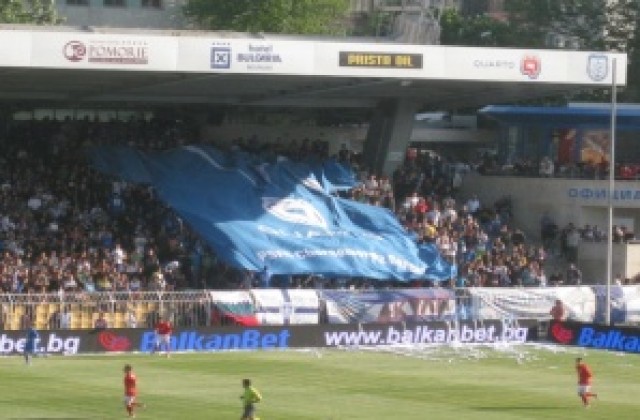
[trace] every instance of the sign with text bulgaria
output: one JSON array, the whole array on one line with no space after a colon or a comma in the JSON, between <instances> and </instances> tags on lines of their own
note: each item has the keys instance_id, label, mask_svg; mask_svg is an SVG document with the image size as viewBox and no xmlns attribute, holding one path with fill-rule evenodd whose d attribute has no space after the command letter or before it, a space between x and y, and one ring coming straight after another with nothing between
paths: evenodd
<instances>
[{"instance_id":1,"label":"sign with text bulgaria","mask_svg":"<svg viewBox=\"0 0 640 420\"><path fill-rule=\"evenodd\" d=\"M297 43L288 41L254 40L222 39L213 39L207 42L209 65L207 70L219 72L243 73L286 74L313 74L313 49ZM192 50L193 46L190 44L182 43L179 58L179 67L190 67L192 62L199 67L205 62L201 58L208 58L199 51ZM195 40L196 45L202 44L203 40Z\"/></svg>"}]
</instances>

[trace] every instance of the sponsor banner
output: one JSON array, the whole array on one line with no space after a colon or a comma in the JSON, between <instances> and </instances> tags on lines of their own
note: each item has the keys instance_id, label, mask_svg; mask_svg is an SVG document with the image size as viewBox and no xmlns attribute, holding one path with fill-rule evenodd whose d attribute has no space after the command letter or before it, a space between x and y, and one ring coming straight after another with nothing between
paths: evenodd
<instances>
[{"instance_id":1,"label":"sponsor banner","mask_svg":"<svg viewBox=\"0 0 640 420\"><path fill-rule=\"evenodd\" d=\"M319 321L319 299L315 290L279 289L252 289L251 293L256 306L256 315L261 325L317 324Z\"/></svg>"},{"instance_id":2,"label":"sponsor banner","mask_svg":"<svg viewBox=\"0 0 640 420\"><path fill-rule=\"evenodd\" d=\"M25 66L49 68L86 68L111 70L168 71L273 74L404 78L466 80L470 81L541 82L611 85L613 69L613 58L617 60L616 80L619 85L626 85L627 55L622 53L458 47L444 46L345 42L341 43L306 40L239 39L178 36L148 36L124 33L116 34L4 30L0 32L0 66Z\"/></svg>"},{"instance_id":3,"label":"sponsor banner","mask_svg":"<svg viewBox=\"0 0 640 420\"><path fill-rule=\"evenodd\" d=\"M30 52L31 50L31 33L25 32L10 30L12 31L0 31L0 67L29 67L31 60Z\"/></svg>"},{"instance_id":4,"label":"sponsor banner","mask_svg":"<svg viewBox=\"0 0 640 420\"><path fill-rule=\"evenodd\" d=\"M259 325L259 321L256 315L256 309L251 294L247 291L209 291L210 297L213 307L211 318L212 324L216 325L227 324L233 324L251 326Z\"/></svg>"},{"instance_id":5,"label":"sponsor banner","mask_svg":"<svg viewBox=\"0 0 640 420\"><path fill-rule=\"evenodd\" d=\"M89 346L89 340L95 342L95 337L90 337L86 331L60 330L54 330L50 331L39 331L40 338L36 341L36 353L57 354L63 354L67 355L90 351L96 346ZM26 340L26 331L0 331L0 355L6 355L23 353Z\"/></svg>"},{"instance_id":6,"label":"sponsor banner","mask_svg":"<svg viewBox=\"0 0 640 420\"><path fill-rule=\"evenodd\" d=\"M423 58L422 54L416 53L397 53L348 51L340 51L339 56L339 67L384 68L423 69Z\"/></svg>"},{"instance_id":7,"label":"sponsor banner","mask_svg":"<svg viewBox=\"0 0 640 420\"><path fill-rule=\"evenodd\" d=\"M278 41L259 39L225 39L203 38L182 38L179 40L178 71L220 72L239 73L288 74L313 75L314 71L313 54L314 42Z\"/></svg>"},{"instance_id":8,"label":"sponsor banner","mask_svg":"<svg viewBox=\"0 0 640 420\"><path fill-rule=\"evenodd\" d=\"M318 42L315 47L315 73L324 75L345 76L416 78L438 78L445 77L444 60L444 48L437 46L390 44L374 44Z\"/></svg>"},{"instance_id":9,"label":"sponsor banner","mask_svg":"<svg viewBox=\"0 0 640 420\"><path fill-rule=\"evenodd\" d=\"M471 297L471 305L468 309L470 318L479 319L523 318L536 319L542 319L549 318L549 313L555 301L559 299L563 302L569 319L586 322L590 322L594 320L596 309L596 301L595 294L590 287L584 286L582 287L531 288L506 289L498 288L469 288L468 292Z\"/></svg>"},{"instance_id":10,"label":"sponsor banner","mask_svg":"<svg viewBox=\"0 0 640 420\"><path fill-rule=\"evenodd\" d=\"M463 344L520 343L537 339L538 322L527 320L511 324L493 320L484 322L439 322L339 325L304 325L241 327L208 327L188 329L178 327L170 339L171 351L265 350L270 349L342 347L349 346L415 345L459 343ZM52 331L41 333L38 350L51 354L66 354L122 352L151 352L156 342L156 333L149 329L107 329L109 330ZM0 355L20 354L24 348L25 331L9 331L0 333Z\"/></svg>"},{"instance_id":11,"label":"sponsor banner","mask_svg":"<svg viewBox=\"0 0 640 420\"><path fill-rule=\"evenodd\" d=\"M363 324L358 327L350 326L328 326L327 330L322 333L324 340L324 347L359 346L444 344L458 343L465 344L516 343L523 343L527 341L534 341L538 339L538 321L526 320L516 323L509 323L493 320L494 321L478 322L465 321L459 322L398 323L388 324Z\"/></svg>"},{"instance_id":12,"label":"sponsor banner","mask_svg":"<svg viewBox=\"0 0 640 420\"><path fill-rule=\"evenodd\" d=\"M485 80L517 82L550 82L576 84L611 84L612 78L611 64L614 57L617 61L617 83L626 85L626 72L618 66L626 66L627 58L625 54L580 52L581 51L538 50L495 48L446 47L445 64L448 70L446 78L469 80Z\"/></svg>"},{"instance_id":13,"label":"sponsor banner","mask_svg":"<svg viewBox=\"0 0 640 420\"><path fill-rule=\"evenodd\" d=\"M567 322L550 322L548 334L549 339L556 343L566 345L573 345L583 347L623 352L640 353L640 328L634 327L618 327L599 325L587 323Z\"/></svg>"},{"instance_id":14,"label":"sponsor banner","mask_svg":"<svg viewBox=\"0 0 640 420\"><path fill-rule=\"evenodd\" d=\"M534 82L596 84L611 83L611 64L613 57L618 61L617 74L617 82L622 85L626 84L626 76L625 69L627 58L625 54L548 50L533 50L521 49L406 45L360 44L355 49L353 44L345 43L316 43L316 73L326 75L372 76L385 77L462 80L473 81Z\"/></svg>"},{"instance_id":15,"label":"sponsor banner","mask_svg":"<svg viewBox=\"0 0 640 420\"><path fill-rule=\"evenodd\" d=\"M496 48L449 48L445 57L447 67L450 71L449 77L456 79L493 80L521 82L552 81L564 80L568 65L564 54L551 51Z\"/></svg>"},{"instance_id":16,"label":"sponsor banner","mask_svg":"<svg viewBox=\"0 0 640 420\"><path fill-rule=\"evenodd\" d=\"M427 289L385 290L376 290L357 292L346 290L323 290L319 292L325 304L325 319L332 324L364 323L377 322L412 322L454 319L456 312L456 301L454 291L448 289L431 288Z\"/></svg>"},{"instance_id":17,"label":"sponsor banner","mask_svg":"<svg viewBox=\"0 0 640 420\"><path fill-rule=\"evenodd\" d=\"M171 351L204 351L239 350L285 349L291 347L292 332L289 328L277 327L259 327L253 328L231 327L223 327L219 328L177 329L170 339ZM155 332L151 330L141 331L137 330L135 334L138 340L137 351L146 352L152 352L156 341Z\"/></svg>"},{"instance_id":18,"label":"sponsor banner","mask_svg":"<svg viewBox=\"0 0 640 420\"><path fill-rule=\"evenodd\" d=\"M103 34L34 32L32 36L31 59L32 66L39 67L47 67L81 69L86 68L107 70L174 71L176 67L177 47L177 39L169 37L145 36L126 34Z\"/></svg>"},{"instance_id":19,"label":"sponsor banner","mask_svg":"<svg viewBox=\"0 0 640 420\"><path fill-rule=\"evenodd\" d=\"M440 322L340 325L321 325L264 326L253 328L204 328L188 330L178 330L171 339L172 350L179 351L259 350L263 349L316 348L354 346L409 345L460 343L468 344L495 343L499 342L520 343L537 339L538 322L534 321L523 321L511 324L493 320L484 322ZM152 350L155 341L153 331L138 331L139 341L138 351L147 352Z\"/></svg>"}]
</instances>

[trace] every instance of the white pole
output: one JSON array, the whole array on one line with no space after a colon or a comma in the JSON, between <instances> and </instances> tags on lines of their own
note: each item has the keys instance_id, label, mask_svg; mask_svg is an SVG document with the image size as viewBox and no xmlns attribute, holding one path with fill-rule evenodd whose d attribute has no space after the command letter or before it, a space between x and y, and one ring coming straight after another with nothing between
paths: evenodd
<instances>
[{"instance_id":1,"label":"white pole","mask_svg":"<svg viewBox=\"0 0 640 420\"><path fill-rule=\"evenodd\" d=\"M615 184L615 143L616 121L617 99L616 74L617 70L617 63L616 58L612 58L612 75L611 98L610 136L610 151L609 174L608 216L608 238L607 261L607 277L606 294L605 323L611 325L611 291L613 264L612 265L613 255L613 212Z\"/></svg>"}]
</instances>

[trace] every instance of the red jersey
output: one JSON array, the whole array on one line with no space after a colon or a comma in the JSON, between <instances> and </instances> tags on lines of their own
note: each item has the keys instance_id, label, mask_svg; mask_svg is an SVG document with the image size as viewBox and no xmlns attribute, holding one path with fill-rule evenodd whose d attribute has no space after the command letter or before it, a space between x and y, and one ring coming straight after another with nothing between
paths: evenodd
<instances>
[{"instance_id":1,"label":"red jersey","mask_svg":"<svg viewBox=\"0 0 640 420\"><path fill-rule=\"evenodd\" d=\"M579 385L591 385L593 375L591 370L587 365L583 363L579 363L576 368L577 369L578 377L578 381Z\"/></svg>"},{"instance_id":2,"label":"red jersey","mask_svg":"<svg viewBox=\"0 0 640 420\"><path fill-rule=\"evenodd\" d=\"M158 333L159 334L164 335L171 334L172 330L172 326L170 322L166 321L161 321L157 323L156 328L155 328Z\"/></svg>"},{"instance_id":3,"label":"red jersey","mask_svg":"<svg viewBox=\"0 0 640 420\"><path fill-rule=\"evenodd\" d=\"M136 396L137 394L136 383L136 376L134 373L130 372L126 374L125 375L124 379L125 395L128 396Z\"/></svg>"}]
</instances>

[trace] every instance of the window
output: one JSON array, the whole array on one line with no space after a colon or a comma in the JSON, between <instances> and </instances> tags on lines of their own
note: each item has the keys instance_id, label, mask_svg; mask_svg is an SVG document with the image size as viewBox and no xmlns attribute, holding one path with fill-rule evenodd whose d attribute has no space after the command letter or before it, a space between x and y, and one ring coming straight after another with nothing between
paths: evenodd
<instances>
[{"instance_id":1,"label":"window","mask_svg":"<svg viewBox=\"0 0 640 420\"><path fill-rule=\"evenodd\" d=\"M104 2L104 6L107 7L126 7L126 0L103 0Z\"/></svg>"},{"instance_id":2,"label":"window","mask_svg":"<svg viewBox=\"0 0 640 420\"><path fill-rule=\"evenodd\" d=\"M66 0L66 5L75 6L89 6L89 0Z\"/></svg>"},{"instance_id":3,"label":"window","mask_svg":"<svg viewBox=\"0 0 640 420\"><path fill-rule=\"evenodd\" d=\"M162 8L162 0L142 0L141 5L144 8L153 8L158 9Z\"/></svg>"}]
</instances>

